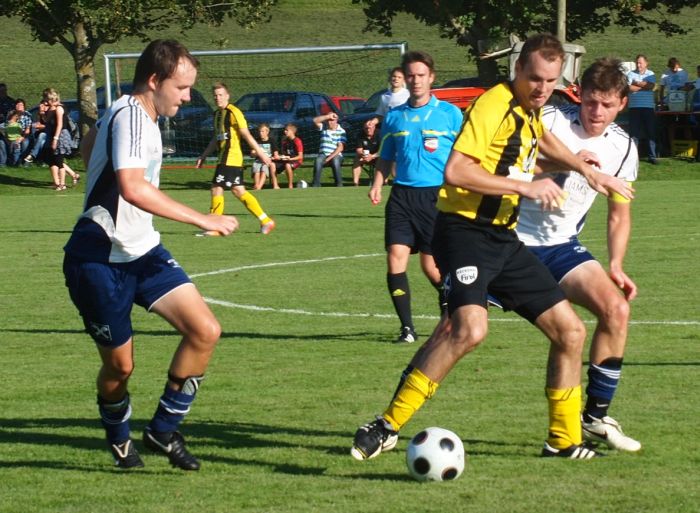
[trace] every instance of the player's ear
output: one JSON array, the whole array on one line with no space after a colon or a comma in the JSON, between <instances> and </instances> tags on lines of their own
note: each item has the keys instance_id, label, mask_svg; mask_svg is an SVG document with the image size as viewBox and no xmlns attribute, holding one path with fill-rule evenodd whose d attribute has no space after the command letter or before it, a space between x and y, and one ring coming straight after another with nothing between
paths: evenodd
<instances>
[{"instance_id":1,"label":"player's ear","mask_svg":"<svg viewBox=\"0 0 700 513\"><path fill-rule=\"evenodd\" d=\"M618 112L621 112L626 106L628 102L628 96L626 96L622 98L621 104L619 109Z\"/></svg>"},{"instance_id":2,"label":"player's ear","mask_svg":"<svg viewBox=\"0 0 700 513\"><path fill-rule=\"evenodd\" d=\"M154 74L150 75L146 83L147 83L149 89L153 91L157 89L159 82L157 78L157 76L154 72Z\"/></svg>"}]
</instances>

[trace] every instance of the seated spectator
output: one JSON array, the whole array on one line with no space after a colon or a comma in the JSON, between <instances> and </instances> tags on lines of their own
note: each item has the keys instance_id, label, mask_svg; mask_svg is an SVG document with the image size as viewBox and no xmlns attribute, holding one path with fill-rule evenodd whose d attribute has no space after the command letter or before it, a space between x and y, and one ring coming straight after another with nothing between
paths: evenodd
<instances>
[{"instance_id":1,"label":"seated spectator","mask_svg":"<svg viewBox=\"0 0 700 513\"><path fill-rule=\"evenodd\" d=\"M266 182L268 177L275 175L276 167L274 160L269 167L260 160L255 150L251 150L251 156L256 157L252 167L252 174L255 190L262 189ZM279 157L277 145L270 137L270 126L266 123L261 123L258 128L258 136L256 140L258 144L268 157L274 159Z\"/></svg>"},{"instance_id":2,"label":"seated spectator","mask_svg":"<svg viewBox=\"0 0 700 513\"><path fill-rule=\"evenodd\" d=\"M15 109L15 100L7 95L7 85L4 83L0 83L0 123L5 122L6 114L11 110Z\"/></svg>"},{"instance_id":3,"label":"seated spectator","mask_svg":"<svg viewBox=\"0 0 700 513\"><path fill-rule=\"evenodd\" d=\"M668 68L662 76L660 84L660 101L662 106L668 104L668 92L674 90L683 90L688 80L688 75L686 71L682 69L680 61L677 58L673 57L668 60Z\"/></svg>"},{"instance_id":4,"label":"seated spectator","mask_svg":"<svg viewBox=\"0 0 700 513\"><path fill-rule=\"evenodd\" d=\"M19 122L20 114L15 110L9 110L6 115L5 122L0 125L0 129L6 142L6 160L9 165L14 166L19 164L21 155L22 128Z\"/></svg>"},{"instance_id":5,"label":"seated spectator","mask_svg":"<svg viewBox=\"0 0 700 513\"><path fill-rule=\"evenodd\" d=\"M32 125L32 133L33 143L29 153L23 160L27 163L31 163L37 160L43 149L46 141L47 135L45 130L46 126L46 114L49 108L48 102L41 101L38 106L37 116Z\"/></svg>"},{"instance_id":6,"label":"seated spectator","mask_svg":"<svg viewBox=\"0 0 700 513\"><path fill-rule=\"evenodd\" d=\"M367 170L371 182L373 177L375 164L378 157L378 152L380 144L379 134L377 130L378 118L374 117L366 120L363 126L363 134L355 151L355 155L353 165L353 184L358 187L361 173L363 169Z\"/></svg>"},{"instance_id":7,"label":"seated spectator","mask_svg":"<svg viewBox=\"0 0 700 513\"><path fill-rule=\"evenodd\" d=\"M18 97L15 102L15 110L19 116L19 120L22 130L22 136L20 142L21 145L20 158L25 156L28 153L32 137L32 116L26 110L26 104L24 100Z\"/></svg>"},{"instance_id":8,"label":"seated spectator","mask_svg":"<svg viewBox=\"0 0 700 513\"><path fill-rule=\"evenodd\" d=\"M303 153L304 151L303 144L300 138L296 136L297 130L296 125L290 123L285 126L284 131L284 138L281 143L281 149L279 154L273 160L277 168L277 172L271 174L273 188L279 189L276 174L284 171L288 179L288 188L294 188L294 170L300 166L304 157Z\"/></svg>"},{"instance_id":9,"label":"seated spectator","mask_svg":"<svg viewBox=\"0 0 700 513\"><path fill-rule=\"evenodd\" d=\"M313 119L314 123L321 132L321 138L319 152L314 163L314 172L313 187L320 187L321 174L323 167L330 166L333 171L336 187L342 187L342 163L343 157L342 152L347 141L345 130L338 124L338 116L334 111L330 113L318 116Z\"/></svg>"}]
</instances>

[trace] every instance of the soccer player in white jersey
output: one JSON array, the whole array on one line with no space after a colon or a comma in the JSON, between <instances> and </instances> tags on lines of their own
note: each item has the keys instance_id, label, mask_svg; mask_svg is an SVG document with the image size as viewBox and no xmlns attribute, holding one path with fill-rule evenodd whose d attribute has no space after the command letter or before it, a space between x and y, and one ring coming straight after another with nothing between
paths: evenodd
<instances>
[{"instance_id":1,"label":"soccer player in white jersey","mask_svg":"<svg viewBox=\"0 0 700 513\"><path fill-rule=\"evenodd\" d=\"M566 192L566 199L558 209L545 210L533 200L523 198L517 232L520 239L547 265L569 300L588 309L597 317L597 325L592 338L589 358L587 398L582 418L584 439L605 443L611 448L631 452L638 451L642 444L623 433L618 422L608 415L608 408L618 386L627 336L630 311L629 302L637 295L637 287L622 268L631 228L630 201L616 194L611 194L608 199L607 238L610 268L607 272L579 241L578 236L597 194L580 174L556 169L551 163L540 159L539 164L545 172L543 176L552 178ZM628 83L618 60L598 59L584 73L582 79L582 102L580 106L546 107L543 113L543 124L575 153L597 164L602 172L632 182L637 178L638 162L637 149L629 135L614 123L614 119L627 103Z\"/></svg>"},{"instance_id":2,"label":"soccer player in white jersey","mask_svg":"<svg viewBox=\"0 0 700 513\"><path fill-rule=\"evenodd\" d=\"M202 297L178 263L160 243L160 234L154 229L152 219L155 215L229 235L239 226L233 216L206 215L173 200L158 189L162 155L161 137L157 122L158 116L174 116L182 103L188 101L197 75L198 61L178 41L156 40L148 45L137 62L133 84L133 94L124 96L115 102L85 137L82 150L89 172L83 211L65 247L64 272L71 298L82 316L85 329L95 341L102 364L97 377L97 401L100 417L116 465L121 468L142 467L143 462L131 440L129 422L132 410L127 385L133 369L133 334L130 315L134 303L160 315L183 336L171 361L164 390L156 410L143 435L144 445L151 450L166 455L172 465L185 470L198 470L201 464L188 451L178 427L189 411L221 332L221 327Z\"/></svg>"}]
</instances>

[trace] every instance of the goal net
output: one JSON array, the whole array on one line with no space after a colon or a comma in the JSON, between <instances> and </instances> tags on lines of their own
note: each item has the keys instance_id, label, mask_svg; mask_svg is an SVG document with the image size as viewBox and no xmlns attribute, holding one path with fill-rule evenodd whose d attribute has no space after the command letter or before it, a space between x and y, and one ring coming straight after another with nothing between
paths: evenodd
<instances>
[{"instance_id":1,"label":"goal net","mask_svg":"<svg viewBox=\"0 0 700 513\"><path fill-rule=\"evenodd\" d=\"M223 82L228 86L233 104L246 95L277 92L304 93L316 93L312 95L299 96L299 102L305 103L292 112L283 112L283 105L268 105L269 115L265 119L278 143L284 124L291 121L298 125L298 134L304 143L305 153L312 154L318 151L318 135L311 121L314 116L329 112L327 103L335 96L348 98L335 107L341 115L341 124L351 131L357 132L361 124L351 110L361 102L349 98L365 99L386 88L389 71L400 63L400 57L406 50L406 43L360 45L203 51L191 51L201 63L191 102L182 106L175 117L160 121L165 156L190 158L200 154L213 135L213 104L211 87L214 82ZM98 96L98 106L108 106L122 94L130 92L134 69L139 53L105 55L105 87ZM245 109L253 109L249 102L242 102L241 107L249 122L252 134L256 135L256 114ZM348 133L350 139L356 137L357 133ZM282 95L268 95L273 99Z\"/></svg>"}]
</instances>

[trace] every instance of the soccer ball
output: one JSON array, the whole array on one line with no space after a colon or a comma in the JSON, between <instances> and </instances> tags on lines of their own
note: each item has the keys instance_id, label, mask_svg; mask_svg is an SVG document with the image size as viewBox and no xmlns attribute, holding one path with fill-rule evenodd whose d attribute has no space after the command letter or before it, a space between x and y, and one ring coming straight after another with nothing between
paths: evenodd
<instances>
[{"instance_id":1,"label":"soccer ball","mask_svg":"<svg viewBox=\"0 0 700 513\"><path fill-rule=\"evenodd\" d=\"M299 181L297 184L297 188L307 188L308 186L307 182L306 182L303 180L299 180Z\"/></svg>"},{"instance_id":2,"label":"soccer ball","mask_svg":"<svg viewBox=\"0 0 700 513\"><path fill-rule=\"evenodd\" d=\"M449 430L438 427L429 427L415 435L408 445L406 456L407 467L412 477L419 481L444 481L457 479L464 470L465 454L462 442L456 434Z\"/></svg>"}]
</instances>

